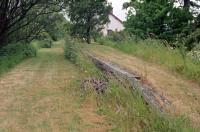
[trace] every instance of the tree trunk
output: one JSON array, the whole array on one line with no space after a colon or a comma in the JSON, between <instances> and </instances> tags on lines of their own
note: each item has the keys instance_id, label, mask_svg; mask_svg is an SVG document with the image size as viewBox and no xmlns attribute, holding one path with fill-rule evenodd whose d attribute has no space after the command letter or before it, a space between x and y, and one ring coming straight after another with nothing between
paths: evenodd
<instances>
[{"instance_id":1,"label":"tree trunk","mask_svg":"<svg viewBox=\"0 0 200 132\"><path fill-rule=\"evenodd\" d=\"M184 5L183 9L188 13L190 12L190 8L191 4L190 2L192 1L188 0L184 0ZM189 24L189 18L186 22Z\"/></svg>"},{"instance_id":2,"label":"tree trunk","mask_svg":"<svg viewBox=\"0 0 200 132\"><path fill-rule=\"evenodd\" d=\"M189 12L190 4L190 0L184 0L184 8L188 10Z\"/></svg>"},{"instance_id":3,"label":"tree trunk","mask_svg":"<svg viewBox=\"0 0 200 132\"><path fill-rule=\"evenodd\" d=\"M87 43L90 44L91 42L90 31L87 33Z\"/></svg>"},{"instance_id":4,"label":"tree trunk","mask_svg":"<svg viewBox=\"0 0 200 132\"><path fill-rule=\"evenodd\" d=\"M1 7L0 12L0 47L3 47L5 44L7 40L7 34L6 29L8 25L8 17L7 19L8 15L7 17L8 9L9 0L7 0L2 2L1 1L0 9Z\"/></svg>"},{"instance_id":5,"label":"tree trunk","mask_svg":"<svg viewBox=\"0 0 200 132\"><path fill-rule=\"evenodd\" d=\"M4 32L0 34L0 48L6 45L7 41L7 36L6 32Z\"/></svg>"},{"instance_id":6,"label":"tree trunk","mask_svg":"<svg viewBox=\"0 0 200 132\"><path fill-rule=\"evenodd\" d=\"M88 44L92 43L91 42L91 36L90 31L91 33L90 21L88 25L86 37L88 37L86 39Z\"/></svg>"},{"instance_id":7,"label":"tree trunk","mask_svg":"<svg viewBox=\"0 0 200 132\"><path fill-rule=\"evenodd\" d=\"M4 18L0 17L0 23L1 21L0 28L0 46L1 48L3 44L4 45L6 43L7 39L7 31L6 31L8 23L6 19L7 18Z\"/></svg>"}]
</instances>

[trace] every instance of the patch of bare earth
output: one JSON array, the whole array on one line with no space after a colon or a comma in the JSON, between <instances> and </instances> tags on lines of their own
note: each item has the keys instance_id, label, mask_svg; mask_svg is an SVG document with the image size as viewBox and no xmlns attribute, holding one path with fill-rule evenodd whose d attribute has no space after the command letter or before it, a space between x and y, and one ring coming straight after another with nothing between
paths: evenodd
<instances>
[{"instance_id":1,"label":"patch of bare earth","mask_svg":"<svg viewBox=\"0 0 200 132\"><path fill-rule=\"evenodd\" d=\"M38 57L27 60L19 65L11 71L0 78L0 131L10 132L10 131L14 132L45 131L49 132L70 131L91 131L100 131L98 132L108 131L109 127L106 123L105 117L101 116L96 113L96 107L95 98L89 101L80 102L79 96L75 96L71 95L73 85L70 84L75 80L81 79L84 75L73 65L64 59L63 54L62 48L59 48L61 46L55 46L58 48L47 49L40 49ZM78 104L81 107L77 107Z\"/></svg>"},{"instance_id":2,"label":"patch of bare earth","mask_svg":"<svg viewBox=\"0 0 200 132\"><path fill-rule=\"evenodd\" d=\"M162 95L169 99L172 103L172 107L168 111L179 115L186 115L190 118L192 122L198 126L200 126L200 104L199 106L200 98L200 86L196 83L183 79L183 77L174 74L160 66L150 63L144 61L139 58L132 56L126 54L112 48L104 46L98 46L96 45L89 49L93 54L102 59L119 65L120 66L125 68L136 73L141 76L145 80L158 92Z\"/></svg>"}]
</instances>

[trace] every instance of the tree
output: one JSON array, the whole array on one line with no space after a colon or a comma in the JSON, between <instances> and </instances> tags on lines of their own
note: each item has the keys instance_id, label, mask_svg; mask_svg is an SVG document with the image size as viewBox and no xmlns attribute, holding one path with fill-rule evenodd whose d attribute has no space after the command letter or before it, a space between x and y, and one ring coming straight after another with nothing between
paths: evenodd
<instances>
[{"instance_id":1,"label":"tree","mask_svg":"<svg viewBox=\"0 0 200 132\"><path fill-rule=\"evenodd\" d=\"M199 8L200 7L199 3L198 5L199 0L192 0L194 1L188 0L183 0L183 7L189 9L191 7L195 7Z\"/></svg>"},{"instance_id":2,"label":"tree","mask_svg":"<svg viewBox=\"0 0 200 132\"><path fill-rule=\"evenodd\" d=\"M45 31L44 32L48 33L52 40L56 41L57 40L64 37L69 30L70 28L70 24L64 17L62 13L51 13L53 14L43 16L42 24L41 24L43 28L41 28Z\"/></svg>"},{"instance_id":3,"label":"tree","mask_svg":"<svg viewBox=\"0 0 200 132\"><path fill-rule=\"evenodd\" d=\"M168 28L165 23L169 10L171 10L173 6L173 4L169 2L167 1L169 0L146 0L142 1L132 0L131 3L123 5L126 7L126 8L130 6L134 8L135 12L131 12L129 13L127 21L125 22L125 26L127 31L137 35L143 38L147 38L150 34L154 34L156 36L161 39L163 39L163 34L166 30Z\"/></svg>"},{"instance_id":4,"label":"tree","mask_svg":"<svg viewBox=\"0 0 200 132\"><path fill-rule=\"evenodd\" d=\"M40 32L42 28L43 21L42 16L50 14L54 12L58 12L62 10L64 5L67 2L64 0L1 0L0 3L0 47L1 47L12 41L16 41L25 40L33 36L34 36Z\"/></svg>"},{"instance_id":5,"label":"tree","mask_svg":"<svg viewBox=\"0 0 200 132\"><path fill-rule=\"evenodd\" d=\"M100 31L104 25L108 22L109 22L108 14L109 14L112 8L111 7L106 0L70 0L69 5L68 14L69 12L69 17L73 25L71 31L72 29L72 35L78 37L83 38L81 39L86 39L87 43L91 43L91 38L92 34L91 33Z\"/></svg>"},{"instance_id":6,"label":"tree","mask_svg":"<svg viewBox=\"0 0 200 132\"><path fill-rule=\"evenodd\" d=\"M198 9L199 5L198 6L197 0L196 1L186 0L180 0L177 2L181 2L179 6L179 3L178 5L176 0L142 0L144 1L138 0L131 0L131 2L127 3L124 4L124 8L132 7L133 8L135 12L129 12L128 18L126 22L125 23L125 27L127 31L138 36L139 36L144 39L153 36L154 38L167 40L168 42L173 43L177 41L182 41L182 38L187 38L191 33L195 31L199 24L198 19L199 13Z\"/></svg>"}]
</instances>

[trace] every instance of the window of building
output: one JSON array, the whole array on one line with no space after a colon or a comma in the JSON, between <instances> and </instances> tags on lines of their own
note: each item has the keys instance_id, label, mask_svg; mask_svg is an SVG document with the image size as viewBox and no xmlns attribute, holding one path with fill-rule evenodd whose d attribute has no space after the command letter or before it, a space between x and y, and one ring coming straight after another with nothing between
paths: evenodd
<instances>
[{"instance_id":1,"label":"window of building","mask_svg":"<svg viewBox=\"0 0 200 132\"><path fill-rule=\"evenodd\" d=\"M107 35L110 35L114 32L112 30L107 30Z\"/></svg>"}]
</instances>

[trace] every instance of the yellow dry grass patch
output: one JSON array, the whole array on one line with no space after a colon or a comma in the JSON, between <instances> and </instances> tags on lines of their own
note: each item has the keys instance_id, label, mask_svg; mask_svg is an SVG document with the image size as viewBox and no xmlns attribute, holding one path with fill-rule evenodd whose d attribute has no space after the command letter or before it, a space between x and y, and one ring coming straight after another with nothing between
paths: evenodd
<instances>
[{"instance_id":1,"label":"yellow dry grass patch","mask_svg":"<svg viewBox=\"0 0 200 132\"><path fill-rule=\"evenodd\" d=\"M0 131L17 132L40 131L54 132L67 131L92 131L96 129L100 131L106 131L110 128L105 124L105 117L100 116L96 112L96 102L95 98L91 98L92 101L85 100L84 102L80 101L80 96L75 96L79 94L71 94L73 93L80 92L79 85L74 84L74 80L79 80L83 78L84 74L79 71L76 67L69 62L64 59L63 50L57 43L54 48L50 49L40 49L38 57L27 60L16 67L7 74L3 75L0 79Z\"/></svg>"},{"instance_id":2,"label":"yellow dry grass patch","mask_svg":"<svg viewBox=\"0 0 200 132\"><path fill-rule=\"evenodd\" d=\"M106 46L95 45L86 48L90 50L90 52L91 52L100 58L104 60L112 62L129 70L132 71L136 72L138 75L142 76L144 81L148 83L157 91L162 95L163 95L169 99L172 103L172 107L169 111L178 115L183 114L187 115L195 124L199 125L200 123L200 104L199 106L200 98L200 86L196 83L183 79L180 75L176 75L165 69L164 68L154 64L146 62L136 57L128 55L117 50Z\"/></svg>"}]
</instances>

